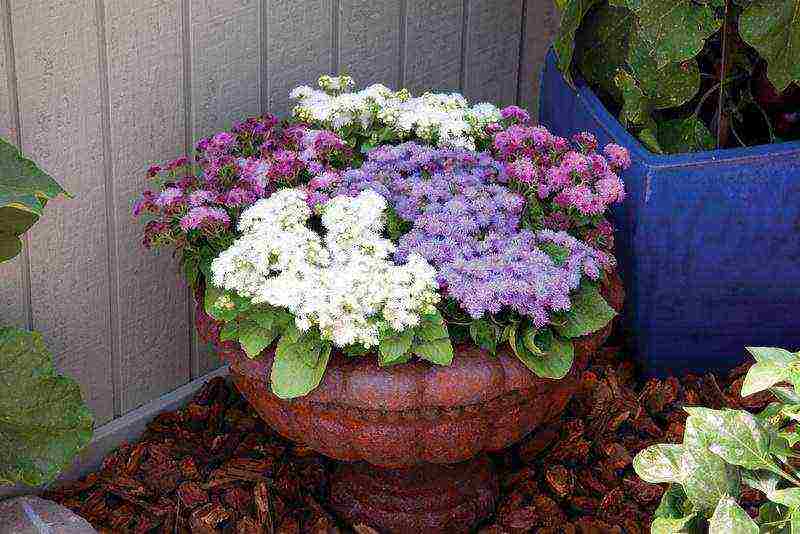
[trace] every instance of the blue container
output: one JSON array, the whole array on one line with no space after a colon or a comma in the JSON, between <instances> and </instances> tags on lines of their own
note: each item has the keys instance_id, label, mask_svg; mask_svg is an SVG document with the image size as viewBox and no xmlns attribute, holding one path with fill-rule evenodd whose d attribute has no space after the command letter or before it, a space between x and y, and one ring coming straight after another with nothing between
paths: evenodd
<instances>
[{"instance_id":1,"label":"blue container","mask_svg":"<svg viewBox=\"0 0 800 534\"><path fill-rule=\"evenodd\" d=\"M582 130L594 133L602 144L614 142L630 149L633 165L624 176L628 197L614 212L618 260L627 291L626 323L646 372L652 375L726 370L745 360L744 346L777 346L793 350L800 349L800 142L664 156L651 153L620 124L585 83L577 81L577 89L570 88L557 69L555 54L551 49L542 74L540 96L540 122L558 135L569 136Z\"/></svg>"}]
</instances>

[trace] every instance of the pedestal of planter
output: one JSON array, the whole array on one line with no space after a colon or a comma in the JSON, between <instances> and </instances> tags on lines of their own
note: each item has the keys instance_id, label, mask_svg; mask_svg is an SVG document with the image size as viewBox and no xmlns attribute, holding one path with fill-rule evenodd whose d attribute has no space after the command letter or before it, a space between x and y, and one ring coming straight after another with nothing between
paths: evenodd
<instances>
[{"instance_id":1,"label":"pedestal of planter","mask_svg":"<svg viewBox=\"0 0 800 534\"><path fill-rule=\"evenodd\" d=\"M229 362L234 383L262 418L286 438L303 444L328 457L344 462L333 477L331 501L336 511L351 522L368 524L385 532L466 532L492 511L497 495L497 483L493 468L483 453L500 450L524 437L539 426L561 415L574 391L580 371L586 368L588 359L606 339L611 327L576 341L575 365L563 380L540 379L530 372L513 354L501 351L495 356L470 345L456 346L452 365L446 367L417 362L382 369L373 357L350 358L334 353L320 386L307 396L286 402L271 393L269 382L273 353L266 350L257 361L247 357L236 343L219 343L218 325L197 306L197 327L204 338L217 344L221 356ZM603 292L614 308L621 309L623 294L620 281L616 276Z\"/></svg>"}]
</instances>

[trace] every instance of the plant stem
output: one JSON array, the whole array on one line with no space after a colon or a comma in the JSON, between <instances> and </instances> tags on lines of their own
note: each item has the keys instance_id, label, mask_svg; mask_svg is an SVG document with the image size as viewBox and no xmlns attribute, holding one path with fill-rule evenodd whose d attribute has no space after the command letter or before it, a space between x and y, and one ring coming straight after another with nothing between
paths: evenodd
<instances>
[{"instance_id":1,"label":"plant stem","mask_svg":"<svg viewBox=\"0 0 800 534\"><path fill-rule=\"evenodd\" d=\"M722 51L718 108L717 137L717 148L720 149L727 145L730 131L730 118L725 107L725 81L729 67L731 42L734 30L734 25L732 4L732 0L725 0L724 17L721 36L722 42Z\"/></svg>"}]
</instances>

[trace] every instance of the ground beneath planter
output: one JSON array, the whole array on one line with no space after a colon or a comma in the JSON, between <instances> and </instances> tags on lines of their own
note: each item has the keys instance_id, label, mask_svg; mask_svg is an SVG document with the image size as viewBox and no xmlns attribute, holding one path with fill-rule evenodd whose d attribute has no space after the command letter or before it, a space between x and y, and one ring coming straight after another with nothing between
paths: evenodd
<instances>
[{"instance_id":1,"label":"ground beneath planter","mask_svg":"<svg viewBox=\"0 0 800 534\"><path fill-rule=\"evenodd\" d=\"M315 533L373 533L367 525L344 525L327 509L330 463L325 458L287 442L266 427L233 387L221 379L209 382L186 408L157 416L139 442L124 446L106 458L99 472L45 495L85 517L100 533ZM536 432L516 446L492 457L501 471L502 495L495 516L477 530L483 534L527 532L593 534L605 533L636 534L649 532L650 520L664 489L641 482L631 469L631 460L639 450L656 442L681 442L685 417L682 405L727 406L759 411L771 399L767 393L740 400L739 393L745 366L724 377L707 376L638 381L633 365L612 347L599 353L582 377L581 388L560 421ZM761 500L760 493L744 488L741 502L752 514Z\"/></svg>"}]
</instances>

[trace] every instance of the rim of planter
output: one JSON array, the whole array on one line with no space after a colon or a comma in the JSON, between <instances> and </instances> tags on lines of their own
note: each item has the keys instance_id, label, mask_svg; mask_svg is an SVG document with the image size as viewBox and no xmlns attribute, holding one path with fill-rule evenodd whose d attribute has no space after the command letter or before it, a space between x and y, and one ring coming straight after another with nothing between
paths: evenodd
<instances>
[{"instance_id":1,"label":"rim of planter","mask_svg":"<svg viewBox=\"0 0 800 534\"><path fill-rule=\"evenodd\" d=\"M683 166L688 167L714 165L722 162L729 163L745 163L800 153L800 140L735 148L717 149L704 151L665 155L650 152L639 140L624 128L617 118L610 112L581 75L577 73L573 78L577 97L583 107L591 114L598 124L610 137L629 149L633 156L643 161L650 167L668 166L672 168ZM557 55L552 45L548 52L548 61L553 61L557 69ZM540 87L544 84L544 68L540 74ZM563 76L559 69L559 75Z\"/></svg>"},{"instance_id":2,"label":"rim of planter","mask_svg":"<svg viewBox=\"0 0 800 534\"><path fill-rule=\"evenodd\" d=\"M528 389L544 383L557 383L557 380L539 378L506 348L499 349L496 356L486 357L490 353L468 343L457 345L452 365L440 366L420 361L381 368L374 357L351 358L334 351L325 373L318 387L304 397L280 400L291 403L311 403L335 405L360 409L396 412L432 408L452 408L473 405L492 400L510 392ZM236 341L220 342L205 326L204 335L220 350L220 355L230 362L233 370L249 378L265 381L269 395L269 376L274 355L274 349L266 349L257 359L247 358ZM597 332L574 340L576 363L598 349L610 332L613 322ZM615 310L621 310L624 299L624 290L621 279L615 270L601 288L601 293ZM201 308L202 299L198 297L197 321L200 328L201 322L212 321Z\"/></svg>"}]
</instances>

